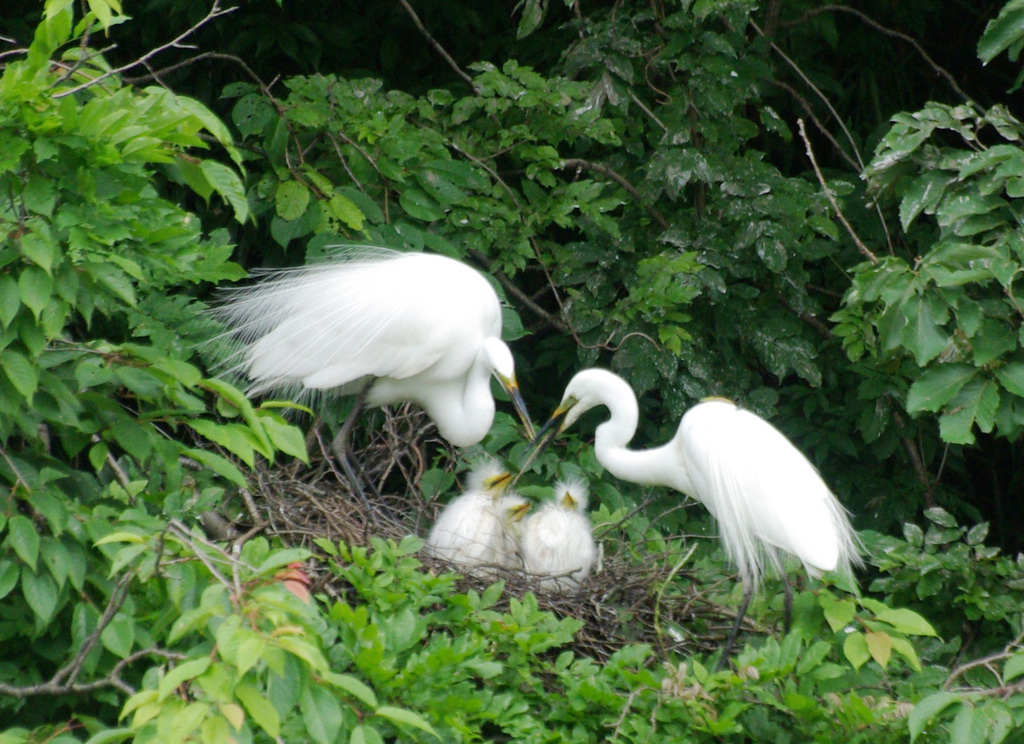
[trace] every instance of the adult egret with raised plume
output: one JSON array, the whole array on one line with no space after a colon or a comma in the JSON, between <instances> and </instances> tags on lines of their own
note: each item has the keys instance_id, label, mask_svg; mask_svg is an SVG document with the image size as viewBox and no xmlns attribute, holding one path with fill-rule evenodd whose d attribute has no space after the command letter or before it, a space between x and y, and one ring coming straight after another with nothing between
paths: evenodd
<instances>
[{"instance_id":1,"label":"adult egret with raised plume","mask_svg":"<svg viewBox=\"0 0 1024 744\"><path fill-rule=\"evenodd\" d=\"M226 292L226 301L213 312L230 327L228 335L239 345L228 365L251 380L248 393L294 393L305 390L347 394L361 393L367 405L378 406L413 401L425 410L446 440L458 447L479 443L490 430L496 409L489 382L492 374L507 392L530 438L534 430L517 384L512 353L501 338L502 316L498 295L480 272L458 261L439 255L399 252L378 248L362 248L342 253L342 260L271 273L263 282Z\"/></svg>"}]
</instances>

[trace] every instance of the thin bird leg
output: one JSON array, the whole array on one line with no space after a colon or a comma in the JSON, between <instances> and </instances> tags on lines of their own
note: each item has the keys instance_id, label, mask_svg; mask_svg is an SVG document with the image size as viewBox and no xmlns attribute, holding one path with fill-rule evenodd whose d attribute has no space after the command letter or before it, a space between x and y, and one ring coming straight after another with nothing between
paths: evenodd
<instances>
[{"instance_id":1,"label":"thin bird leg","mask_svg":"<svg viewBox=\"0 0 1024 744\"><path fill-rule=\"evenodd\" d=\"M371 377L362 387L356 397L351 411L331 443L331 449L337 462L342 468L351 486L363 503L368 504L366 497L360 483L365 483L374 495L379 497L373 484L370 480L361 475L356 474L351 455L351 437L356 422L364 407L366 397L374 381Z\"/></svg>"},{"instance_id":2,"label":"thin bird leg","mask_svg":"<svg viewBox=\"0 0 1024 744\"><path fill-rule=\"evenodd\" d=\"M744 590L742 602L737 612L736 618L732 628L723 649L718 663L717 670L720 671L726 667L728 659L734 645L742 622L752 598L753 590L753 586L744 582Z\"/></svg>"}]
</instances>

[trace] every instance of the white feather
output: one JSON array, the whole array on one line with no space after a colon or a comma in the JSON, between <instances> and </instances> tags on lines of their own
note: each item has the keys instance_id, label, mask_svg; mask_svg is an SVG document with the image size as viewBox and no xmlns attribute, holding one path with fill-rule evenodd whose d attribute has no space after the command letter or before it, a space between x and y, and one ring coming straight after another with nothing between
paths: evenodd
<instances>
[{"instance_id":1,"label":"white feather","mask_svg":"<svg viewBox=\"0 0 1024 744\"><path fill-rule=\"evenodd\" d=\"M584 481L572 480L556 484L553 498L546 502L523 523L521 544L524 567L528 573L546 577L540 580L540 586L548 591L566 592L575 588L590 575L597 560L598 552L592 534L590 522L585 511L587 504L587 490Z\"/></svg>"},{"instance_id":2,"label":"white feather","mask_svg":"<svg viewBox=\"0 0 1024 744\"><path fill-rule=\"evenodd\" d=\"M499 299L486 277L456 260L437 255L395 252L377 248L345 252L344 259L294 270L273 272L254 285L225 292L225 302L213 312L232 329L226 335L237 347L227 363L229 371L250 379L249 394L328 390L341 394L352 394L367 380L376 380L366 399L373 406L412 401L425 408L443 436L458 447L479 443L492 424L495 408L488 377L494 373L504 386L515 385L513 355L501 339L502 318Z\"/></svg>"},{"instance_id":3,"label":"white feather","mask_svg":"<svg viewBox=\"0 0 1024 744\"><path fill-rule=\"evenodd\" d=\"M568 385L556 415L564 415L563 430L589 409L603 404L611 416L596 429L595 450L598 461L616 477L639 484L669 486L700 500L717 520L726 551L735 564L746 587L757 588L766 562L781 572L780 550L797 555L810 575L819 576L831 570L849 574L852 565L860 562L860 544L846 512L811 463L770 423L724 399L712 399L696 405L685 414L674 438L663 446L646 450L631 450L627 447L637 428L639 413L636 397L626 381L606 370L591 369L578 372Z\"/></svg>"}]
</instances>

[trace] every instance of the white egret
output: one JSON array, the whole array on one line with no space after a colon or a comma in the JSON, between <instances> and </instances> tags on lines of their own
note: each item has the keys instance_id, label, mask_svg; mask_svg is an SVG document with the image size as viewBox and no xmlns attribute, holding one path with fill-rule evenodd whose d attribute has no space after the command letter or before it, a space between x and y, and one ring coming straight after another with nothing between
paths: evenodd
<instances>
[{"instance_id":1,"label":"white egret","mask_svg":"<svg viewBox=\"0 0 1024 744\"><path fill-rule=\"evenodd\" d=\"M507 490L512 480L512 474L504 470L495 461L487 461L471 471L464 493L448 504L434 525L426 541L426 548L433 555L453 564L470 568L491 566L514 567L519 561L517 556L518 542L515 526L530 507L529 501Z\"/></svg>"},{"instance_id":2,"label":"white egret","mask_svg":"<svg viewBox=\"0 0 1024 744\"><path fill-rule=\"evenodd\" d=\"M810 576L819 577L828 571L851 572L851 565L860 563L858 539L843 508L811 463L785 436L765 420L721 397L701 402L686 412L673 439L663 446L640 451L627 448L637 429L639 409L635 393L624 379L603 369L587 369L576 374L565 389L562 401L538 435L533 456L592 407L606 406L610 417L595 429L596 459L615 477L638 484L671 487L703 503L718 523L727 554L736 565L744 587L744 597L721 660L725 660L767 561L784 579L780 550L799 557Z\"/></svg>"},{"instance_id":3,"label":"white egret","mask_svg":"<svg viewBox=\"0 0 1024 744\"><path fill-rule=\"evenodd\" d=\"M293 393L304 390L360 395L350 423L364 400L373 407L411 401L424 408L444 438L459 448L478 443L490 431L496 409L489 382L492 374L507 392L530 438L534 430L517 384L512 353L501 339L502 317L498 296L483 274L458 261L438 255L399 252L378 248L362 248L344 254L344 260L272 273L268 280L230 291L226 301L213 312L231 328L228 334L241 345L227 364L250 379L249 393ZM335 443L335 449L347 446L348 423Z\"/></svg>"},{"instance_id":4,"label":"white egret","mask_svg":"<svg viewBox=\"0 0 1024 744\"><path fill-rule=\"evenodd\" d=\"M528 516L522 526L521 548L525 570L529 573L546 577L540 580L541 587L549 591L566 592L576 588L589 575L597 560L598 552L587 515L588 493L585 482L578 478L556 483L554 497Z\"/></svg>"}]
</instances>

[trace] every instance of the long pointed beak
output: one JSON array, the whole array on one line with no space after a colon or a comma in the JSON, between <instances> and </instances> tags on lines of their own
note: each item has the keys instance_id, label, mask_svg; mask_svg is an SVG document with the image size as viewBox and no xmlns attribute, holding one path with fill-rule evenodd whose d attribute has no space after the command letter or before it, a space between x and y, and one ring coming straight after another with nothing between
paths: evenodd
<instances>
[{"instance_id":1,"label":"long pointed beak","mask_svg":"<svg viewBox=\"0 0 1024 744\"><path fill-rule=\"evenodd\" d=\"M527 437L534 441L536 434L535 429L515 377L509 378L499 377L498 378L502 386L509 395L518 416L523 424Z\"/></svg>"},{"instance_id":2,"label":"long pointed beak","mask_svg":"<svg viewBox=\"0 0 1024 744\"><path fill-rule=\"evenodd\" d=\"M531 503L527 502L527 503L514 507L508 511L508 520L509 524L521 521L529 510L531 509Z\"/></svg>"},{"instance_id":3,"label":"long pointed beak","mask_svg":"<svg viewBox=\"0 0 1024 744\"><path fill-rule=\"evenodd\" d=\"M562 425L570 406L560 406L536 433L530 444L530 449L526 458L515 477L513 484L517 481L522 474L527 470L535 459L546 450L562 431Z\"/></svg>"}]
</instances>

